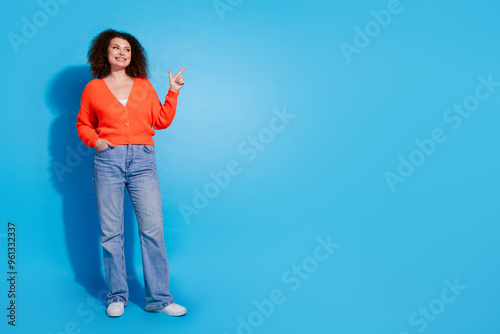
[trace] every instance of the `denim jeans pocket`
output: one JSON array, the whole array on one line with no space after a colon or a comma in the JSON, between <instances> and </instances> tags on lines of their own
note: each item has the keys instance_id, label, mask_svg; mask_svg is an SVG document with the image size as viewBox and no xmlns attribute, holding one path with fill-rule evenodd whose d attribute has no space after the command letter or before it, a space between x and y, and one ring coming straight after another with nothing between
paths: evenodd
<instances>
[{"instance_id":1,"label":"denim jeans pocket","mask_svg":"<svg viewBox=\"0 0 500 334\"><path fill-rule=\"evenodd\" d=\"M143 145L143 148L146 153L155 153L155 150L154 145Z\"/></svg>"},{"instance_id":2,"label":"denim jeans pocket","mask_svg":"<svg viewBox=\"0 0 500 334\"><path fill-rule=\"evenodd\" d=\"M110 147L109 146L107 147L103 150L96 150L96 154L100 154L102 153L110 150Z\"/></svg>"}]
</instances>

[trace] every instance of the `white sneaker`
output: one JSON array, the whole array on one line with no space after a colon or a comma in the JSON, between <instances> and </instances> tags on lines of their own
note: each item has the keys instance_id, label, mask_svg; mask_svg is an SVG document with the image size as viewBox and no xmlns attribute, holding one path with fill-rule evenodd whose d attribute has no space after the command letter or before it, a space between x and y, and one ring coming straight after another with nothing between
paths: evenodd
<instances>
[{"instance_id":1,"label":"white sneaker","mask_svg":"<svg viewBox=\"0 0 500 334\"><path fill-rule=\"evenodd\" d=\"M166 314L172 316L182 316L186 314L187 310L186 308L180 305L173 303L170 304L164 308L156 311L157 312Z\"/></svg>"},{"instance_id":2,"label":"white sneaker","mask_svg":"<svg viewBox=\"0 0 500 334\"><path fill-rule=\"evenodd\" d=\"M124 312L124 303L122 302L114 302L110 304L109 304L106 311L107 315L111 317L120 317Z\"/></svg>"}]
</instances>

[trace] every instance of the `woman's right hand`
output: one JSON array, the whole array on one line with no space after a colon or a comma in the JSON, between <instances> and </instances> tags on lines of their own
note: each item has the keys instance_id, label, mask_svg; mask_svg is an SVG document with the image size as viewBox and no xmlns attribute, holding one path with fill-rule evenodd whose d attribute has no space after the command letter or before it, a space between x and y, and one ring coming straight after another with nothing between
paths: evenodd
<instances>
[{"instance_id":1,"label":"woman's right hand","mask_svg":"<svg viewBox=\"0 0 500 334\"><path fill-rule=\"evenodd\" d=\"M95 147L97 151L102 151L109 147L113 148L116 146L107 140L105 139L98 139L96 142Z\"/></svg>"}]
</instances>

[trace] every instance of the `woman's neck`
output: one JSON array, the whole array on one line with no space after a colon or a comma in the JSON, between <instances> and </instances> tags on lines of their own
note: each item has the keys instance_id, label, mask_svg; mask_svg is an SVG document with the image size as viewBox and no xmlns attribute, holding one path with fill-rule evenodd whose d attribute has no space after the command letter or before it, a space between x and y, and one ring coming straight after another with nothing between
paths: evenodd
<instances>
[{"instance_id":1,"label":"woman's neck","mask_svg":"<svg viewBox=\"0 0 500 334\"><path fill-rule=\"evenodd\" d=\"M110 73L106 78L107 80L114 81L126 81L131 79L126 73L125 69L115 70L111 69Z\"/></svg>"}]
</instances>

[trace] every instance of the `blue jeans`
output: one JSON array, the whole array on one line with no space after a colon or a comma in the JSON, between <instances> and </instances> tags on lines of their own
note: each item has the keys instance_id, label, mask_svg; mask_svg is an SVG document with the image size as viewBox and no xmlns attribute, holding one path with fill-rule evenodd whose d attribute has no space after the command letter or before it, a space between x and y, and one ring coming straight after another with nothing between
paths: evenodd
<instances>
[{"instance_id":1,"label":"blue jeans","mask_svg":"<svg viewBox=\"0 0 500 334\"><path fill-rule=\"evenodd\" d=\"M164 240L161 196L157 172L154 146L150 145L119 145L95 153L93 168L93 180L96 204L101 230L101 243L103 250L103 259L107 284L109 289L107 304L121 300L126 306L129 296L125 266L123 233L124 229L124 200L125 190L128 190L138 223L141 246L145 289L145 306L148 311L160 309L173 302L173 298L170 294L170 280L168 263Z\"/></svg>"}]
</instances>

